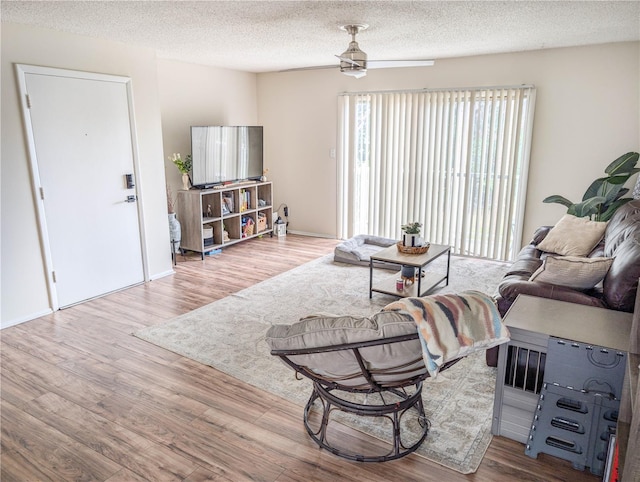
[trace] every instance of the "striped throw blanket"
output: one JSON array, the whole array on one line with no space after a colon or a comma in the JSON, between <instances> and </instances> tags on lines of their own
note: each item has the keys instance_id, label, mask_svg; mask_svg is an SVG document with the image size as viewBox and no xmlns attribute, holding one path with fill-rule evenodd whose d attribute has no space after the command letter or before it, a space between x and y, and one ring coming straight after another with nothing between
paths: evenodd
<instances>
[{"instance_id":1,"label":"striped throw blanket","mask_svg":"<svg viewBox=\"0 0 640 482\"><path fill-rule=\"evenodd\" d=\"M489 295L475 291L466 291L458 294L446 294L421 297L407 297L391 303L384 307L382 311L397 311L408 314L413 318L418 328L426 367L432 377L436 376L441 366L448 361L468 355L474 351L486 349L509 341L509 333L501 318L494 301Z\"/></svg>"}]
</instances>

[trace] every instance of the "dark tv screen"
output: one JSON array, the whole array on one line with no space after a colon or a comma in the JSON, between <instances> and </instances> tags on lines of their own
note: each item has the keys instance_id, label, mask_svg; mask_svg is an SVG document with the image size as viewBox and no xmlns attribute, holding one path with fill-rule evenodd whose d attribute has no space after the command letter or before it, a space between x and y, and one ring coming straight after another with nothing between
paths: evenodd
<instances>
[{"instance_id":1,"label":"dark tv screen","mask_svg":"<svg viewBox=\"0 0 640 482\"><path fill-rule=\"evenodd\" d=\"M263 126L191 126L192 162L192 184L196 187L206 187L232 181L259 179L263 173Z\"/></svg>"}]
</instances>

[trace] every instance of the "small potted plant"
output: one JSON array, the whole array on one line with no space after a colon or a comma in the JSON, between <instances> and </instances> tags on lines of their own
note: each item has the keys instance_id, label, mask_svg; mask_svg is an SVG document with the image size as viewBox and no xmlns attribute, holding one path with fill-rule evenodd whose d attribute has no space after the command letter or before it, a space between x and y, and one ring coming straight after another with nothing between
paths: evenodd
<instances>
[{"instance_id":1,"label":"small potted plant","mask_svg":"<svg viewBox=\"0 0 640 482\"><path fill-rule=\"evenodd\" d=\"M401 226L403 233L402 238L402 242L404 246L413 247L418 247L423 244L422 239L420 235L422 224L418 222L412 222Z\"/></svg>"},{"instance_id":2,"label":"small potted plant","mask_svg":"<svg viewBox=\"0 0 640 482\"><path fill-rule=\"evenodd\" d=\"M182 175L183 189L185 190L189 190L189 173L192 168L192 159L191 155L187 155L183 161L179 153L175 153L168 158L174 163Z\"/></svg>"}]
</instances>

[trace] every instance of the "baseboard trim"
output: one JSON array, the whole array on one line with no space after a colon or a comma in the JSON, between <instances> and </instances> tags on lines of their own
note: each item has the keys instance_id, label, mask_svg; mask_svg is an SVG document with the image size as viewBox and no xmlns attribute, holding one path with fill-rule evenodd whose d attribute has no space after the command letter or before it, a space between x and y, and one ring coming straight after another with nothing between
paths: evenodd
<instances>
[{"instance_id":1,"label":"baseboard trim","mask_svg":"<svg viewBox=\"0 0 640 482\"><path fill-rule=\"evenodd\" d=\"M0 323L0 330L26 322L30 321L37 318L53 313L53 309L49 308L48 309L33 313L23 317L12 320L6 321L2 320ZM150 277L150 281L159 279L168 276L175 274L175 271L172 269L167 271L155 274ZM130 286L123 288L124 289L130 288ZM82 303L88 300L83 300Z\"/></svg>"},{"instance_id":2,"label":"baseboard trim","mask_svg":"<svg viewBox=\"0 0 640 482\"><path fill-rule=\"evenodd\" d=\"M168 276L175 274L175 271L172 269L167 271L159 273L158 273L151 275L150 276L149 280L151 281L155 280Z\"/></svg>"},{"instance_id":3,"label":"baseboard trim","mask_svg":"<svg viewBox=\"0 0 640 482\"><path fill-rule=\"evenodd\" d=\"M304 236L316 237L330 239L337 239L335 235L332 235L324 234L307 232L294 230L288 230L287 232L291 234L299 235Z\"/></svg>"},{"instance_id":4,"label":"baseboard trim","mask_svg":"<svg viewBox=\"0 0 640 482\"><path fill-rule=\"evenodd\" d=\"M6 321L2 321L0 324L0 330L26 322L33 320L42 316L48 315L54 312L50 308L39 312L33 313L24 317L12 320Z\"/></svg>"}]
</instances>

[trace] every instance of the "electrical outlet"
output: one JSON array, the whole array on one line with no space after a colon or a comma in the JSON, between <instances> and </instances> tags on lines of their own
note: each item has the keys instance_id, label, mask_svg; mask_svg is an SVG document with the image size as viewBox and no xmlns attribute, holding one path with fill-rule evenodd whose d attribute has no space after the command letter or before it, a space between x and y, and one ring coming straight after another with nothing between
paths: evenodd
<instances>
[{"instance_id":1,"label":"electrical outlet","mask_svg":"<svg viewBox=\"0 0 640 482\"><path fill-rule=\"evenodd\" d=\"M330 158L332 159L336 159L336 149L334 148L330 148Z\"/></svg>"}]
</instances>

